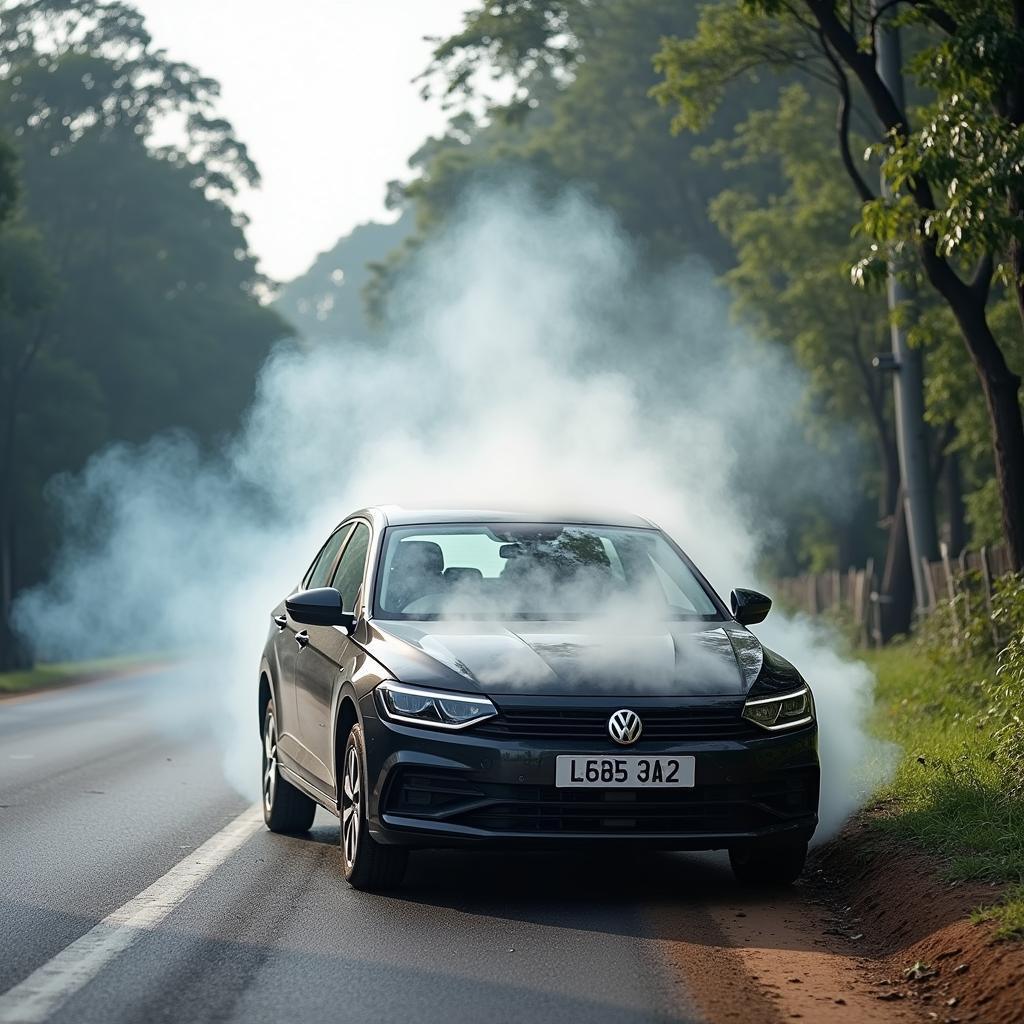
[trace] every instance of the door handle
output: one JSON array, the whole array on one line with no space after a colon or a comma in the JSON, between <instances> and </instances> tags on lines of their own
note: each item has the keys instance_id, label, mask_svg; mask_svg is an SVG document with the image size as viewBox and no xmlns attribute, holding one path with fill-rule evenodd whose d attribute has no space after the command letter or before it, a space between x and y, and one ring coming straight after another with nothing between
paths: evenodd
<instances>
[{"instance_id":1,"label":"door handle","mask_svg":"<svg viewBox=\"0 0 1024 1024\"><path fill-rule=\"evenodd\" d=\"M287 624L287 619L286 615L282 614L273 617L273 621L279 630L284 630Z\"/></svg>"},{"instance_id":2,"label":"door handle","mask_svg":"<svg viewBox=\"0 0 1024 1024\"><path fill-rule=\"evenodd\" d=\"M310 642L307 630L303 630L296 633L294 639L300 648L305 648Z\"/></svg>"}]
</instances>

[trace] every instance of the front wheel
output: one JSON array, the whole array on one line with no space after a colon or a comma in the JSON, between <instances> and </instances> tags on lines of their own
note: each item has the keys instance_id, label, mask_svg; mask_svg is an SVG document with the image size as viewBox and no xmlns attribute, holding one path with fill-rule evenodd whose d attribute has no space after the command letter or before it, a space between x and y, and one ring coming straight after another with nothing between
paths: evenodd
<instances>
[{"instance_id":1,"label":"front wheel","mask_svg":"<svg viewBox=\"0 0 1024 1024\"><path fill-rule=\"evenodd\" d=\"M758 840L729 848L729 856L732 869L737 880L742 884L756 886L785 886L794 882L802 872L806 859L808 846L806 840L789 840Z\"/></svg>"},{"instance_id":2,"label":"front wheel","mask_svg":"<svg viewBox=\"0 0 1024 1024\"><path fill-rule=\"evenodd\" d=\"M373 891L391 889L400 885L407 865L408 851L402 847L382 845L373 840L367 827L367 783L365 769L365 751L360 727L354 724L347 739L342 760L341 787L339 806L341 823L340 838L344 875L349 884L358 890Z\"/></svg>"},{"instance_id":3,"label":"front wheel","mask_svg":"<svg viewBox=\"0 0 1024 1024\"><path fill-rule=\"evenodd\" d=\"M265 712L263 734L262 777L263 808L265 824L272 832L290 834L306 832L312 825L316 809L316 803L281 776L278 760L278 734L274 703L270 701Z\"/></svg>"}]
</instances>

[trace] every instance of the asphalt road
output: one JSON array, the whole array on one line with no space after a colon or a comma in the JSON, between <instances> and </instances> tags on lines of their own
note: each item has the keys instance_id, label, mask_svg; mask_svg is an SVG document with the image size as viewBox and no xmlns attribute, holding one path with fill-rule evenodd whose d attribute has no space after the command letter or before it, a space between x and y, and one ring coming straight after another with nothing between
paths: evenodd
<instances>
[{"instance_id":1,"label":"asphalt road","mask_svg":"<svg viewBox=\"0 0 1024 1024\"><path fill-rule=\"evenodd\" d=\"M710 927L699 904L709 888L729 886L719 858L661 854L620 857L592 852L520 855L433 852L414 855L406 885L397 895L369 896L347 888L338 869L338 821L322 811L306 838L275 836L258 826L154 925L130 928L130 942L100 967L79 955L72 968L57 969L106 918L163 877L253 804L224 781L222 746L210 733L218 707L200 670L178 669L0 702L0 1022L29 1019L17 993L42 979L51 1001L41 1019L78 1024L129 1022L284 1021L550 1022L697 1021L701 1018L665 947L704 941Z\"/></svg>"}]
</instances>

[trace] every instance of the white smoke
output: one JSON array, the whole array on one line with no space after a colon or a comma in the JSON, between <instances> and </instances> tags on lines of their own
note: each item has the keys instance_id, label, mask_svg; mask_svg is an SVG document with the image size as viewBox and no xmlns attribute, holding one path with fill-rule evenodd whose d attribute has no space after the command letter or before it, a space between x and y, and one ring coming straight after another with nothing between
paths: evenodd
<instances>
[{"instance_id":1,"label":"white smoke","mask_svg":"<svg viewBox=\"0 0 1024 1024\"><path fill-rule=\"evenodd\" d=\"M720 592L757 583L755 564L777 529L758 497L772 486L796 501L813 492L844 500L845 477L805 458L795 416L805 383L783 356L728 326L726 303L708 271L692 266L649 280L612 220L572 194L545 208L524 192L509 190L475 197L455 226L426 248L398 297L386 344L370 348L345 344L280 348L263 369L253 406L237 437L218 454L202 456L187 438L172 435L139 447L117 446L96 456L77 478L60 480L54 488L67 535L51 580L20 598L15 621L44 657L81 657L106 651L184 649L218 655L226 777L248 794L257 786L256 671L272 608L298 580L329 530L355 507L390 502L421 506L548 509L619 508L647 515L677 538ZM863 730L874 681L862 664L838 657L833 641L812 625L774 612L758 634L804 672L818 700L823 765L822 836L830 835L883 776L892 757Z\"/></svg>"}]
</instances>

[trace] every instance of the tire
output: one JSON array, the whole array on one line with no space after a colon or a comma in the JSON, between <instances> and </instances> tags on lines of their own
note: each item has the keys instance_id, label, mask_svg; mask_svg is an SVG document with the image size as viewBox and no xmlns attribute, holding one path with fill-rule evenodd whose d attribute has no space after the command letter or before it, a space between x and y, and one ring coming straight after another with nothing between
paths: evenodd
<instances>
[{"instance_id":1,"label":"tire","mask_svg":"<svg viewBox=\"0 0 1024 1024\"><path fill-rule=\"evenodd\" d=\"M367 827L366 802L367 798L365 746L359 725L354 725L348 735L341 762L339 803L340 821L340 845L344 876L352 887L360 891L374 892L397 888L401 883L407 866L408 852L404 847L382 845L373 840Z\"/></svg>"},{"instance_id":2,"label":"tire","mask_svg":"<svg viewBox=\"0 0 1024 1024\"><path fill-rule=\"evenodd\" d=\"M788 886L798 878L804 867L808 849L807 840L757 840L729 849L730 862L735 878L743 885L773 887Z\"/></svg>"},{"instance_id":3,"label":"tire","mask_svg":"<svg viewBox=\"0 0 1024 1024\"><path fill-rule=\"evenodd\" d=\"M264 820L269 830L276 833L295 834L308 831L313 822L316 810L316 803L281 776L277 752L277 728L274 704L271 699L266 709L263 728L262 785Z\"/></svg>"}]
</instances>

